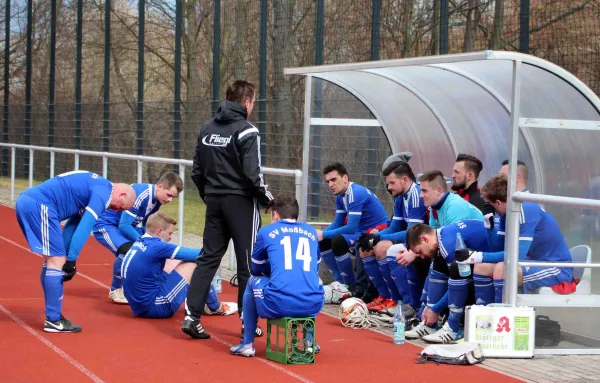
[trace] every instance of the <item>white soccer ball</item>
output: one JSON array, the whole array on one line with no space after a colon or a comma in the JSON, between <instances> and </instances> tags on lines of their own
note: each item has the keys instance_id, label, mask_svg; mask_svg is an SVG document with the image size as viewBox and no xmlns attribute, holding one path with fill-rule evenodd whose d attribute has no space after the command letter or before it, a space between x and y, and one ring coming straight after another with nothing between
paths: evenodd
<instances>
[{"instance_id":1,"label":"white soccer ball","mask_svg":"<svg viewBox=\"0 0 600 383\"><path fill-rule=\"evenodd\" d=\"M344 299L349 298L351 294L346 286L336 281L335 281L328 285L323 286L324 294L325 304L337 304L341 303Z\"/></svg>"},{"instance_id":2,"label":"white soccer ball","mask_svg":"<svg viewBox=\"0 0 600 383\"><path fill-rule=\"evenodd\" d=\"M367 307L365 303L360 299L353 297L346 299L340 304L339 309L339 318L343 326L348 327L362 327L365 322L368 318L369 312Z\"/></svg>"}]
</instances>

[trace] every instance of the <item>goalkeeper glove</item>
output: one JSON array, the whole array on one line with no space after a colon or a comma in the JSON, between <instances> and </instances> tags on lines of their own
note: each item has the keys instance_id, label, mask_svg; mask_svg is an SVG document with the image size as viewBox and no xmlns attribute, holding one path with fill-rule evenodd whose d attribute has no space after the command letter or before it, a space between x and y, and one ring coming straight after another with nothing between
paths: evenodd
<instances>
[{"instance_id":1,"label":"goalkeeper glove","mask_svg":"<svg viewBox=\"0 0 600 383\"><path fill-rule=\"evenodd\" d=\"M484 221L484 226L488 229L493 229L494 225L494 221L495 211L494 207L490 204L486 203L483 209Z\"/></svg>"},{"instance_id":2,"label":"goalkeeper glove","mask_svg":"<svg viewBox=\"0 0 600 383\"><path fill-rule=\"evenodd\" d=\"M375 234L370 234L364 233L359 237L358 241L358 245L361 250L366 251L372 250L376 244L380 241L380 237L379 236Z\"/></svg>"}]
</instances>

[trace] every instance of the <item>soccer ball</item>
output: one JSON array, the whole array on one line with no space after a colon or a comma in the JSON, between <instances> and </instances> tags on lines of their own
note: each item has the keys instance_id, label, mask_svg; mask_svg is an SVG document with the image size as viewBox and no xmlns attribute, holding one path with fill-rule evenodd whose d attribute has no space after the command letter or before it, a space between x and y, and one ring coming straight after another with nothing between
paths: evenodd
<instances>
[{"instance_id":1,"label":"soccer ball","mask_svg":"<svg viewBox=\"0 0 600 383\"><path fill-rule=\"evenodd\" d=\"M323 286L324 292L324 300L325 304L339 304L345 299L351 296L349 291L346 286L336 281L335 281L328 285Z\"/></svg>"},{"instance_id":2,"label":"soccer ball","mask_svg":"<svg viewBox=\"0 0 600 383\"><path fill-rule=\"evenodd\" d=\"M348 327L362 327L366 321L368 317L368 309L365 303L360 299L353 297L346 299L340 304L339 309L339 318L343 326Z\"/></svg>"}]
</instances>

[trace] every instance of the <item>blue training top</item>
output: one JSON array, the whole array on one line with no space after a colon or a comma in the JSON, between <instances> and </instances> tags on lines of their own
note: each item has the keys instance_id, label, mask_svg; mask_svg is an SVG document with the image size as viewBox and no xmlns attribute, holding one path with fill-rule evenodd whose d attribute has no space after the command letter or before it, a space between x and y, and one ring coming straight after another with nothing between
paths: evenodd
<instances>
[{"instance_id":1,"label":"blue training top","mask_svg":"<svg viewBox=\"0 0 600 383\"><path fill-rule=\"evenodd\" d=\"M388 217L384 207L375 194L363 186L351 182L345 192L336 197L336 215L334 221L327 227L323 231L323 238L331 238L338 234L353 234L358 232L362 233L374 228L379 225L388 223Z\"/></svg>"},{"instance_id":2,"label":"blue training top","mask_svg":"<svg viewBox=\"0 0 600 383\"><path fill-rule=\"evenodd\" d=\"M320 312L324 302L324 291L319 282L318 267L320 256L317 234L313 227L305 223L301 223L288 220L281 220L261 228L258 232L252 255L252 271L254 275L265 275L270 277L269 282L263 291L264 302L270 307L275 308L284 316L293 315L303 315L312 316Z\"/></svg>"},{"instance_id":3,"label":"blue training top","mask_svg":"<svg viewBox=\"0 0 600 383\"><path fill-rule=\"evenodd\" d=\"M107 209L111 202L113 186L111 182L95 173L81 170L64 173L48 180L37 186L27 189L22 193L54 210L60 221L67 219L63 233L63 238L66 248L68 261L76 261L83 246L87 240L97 219Z\"/></svg>"},{"instance_id":4,"label":"blue training top","mask_svg":"<svg viewBox=\"0 0 600 383\"><path fill-rule=\"evenodd\" d=\"M156 301L157 295L161 286L169 274L163 271L167 259L175 259L185 261L195 261L201 250L196 248L181 247L164 241L160 238L145 234L135 242L127 253L121 265L121 272L123 288L130 306L135 315L144 315L154 303L161 303Z\"/></svg>"},{"instance_id":5,"label":"blue training top","mask_svg":"<svg viewBox=\"0 0 600 383\"><path fill-rule=\"evenodd\" d=\"M386 229L379 232L380 240L389 240L393 242L405 242L406 236L406 231L412 226L419 223L424 223L427 217L427 210L421 197L420 199L420 186L413 182L406 193L401 196L396 197L394 203L394 211L391 225Z\"/></svg>"}]
</instances>

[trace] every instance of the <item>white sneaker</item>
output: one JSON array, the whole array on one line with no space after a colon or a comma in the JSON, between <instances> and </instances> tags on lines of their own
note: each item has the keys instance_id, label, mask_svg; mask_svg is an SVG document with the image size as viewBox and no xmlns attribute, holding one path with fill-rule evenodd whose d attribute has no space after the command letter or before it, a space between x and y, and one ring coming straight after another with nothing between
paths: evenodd
<instances>
[{"instance_id":1,"label":"white sneaker","mask_svg":"<svg viewBox=\"0 0 600 383\"><path fill-rule=\"evenodd\" d=\"M408 339L419 339L424 337L435 333L437 328L433 328L428 326L422 321L416 326L411 330L405 332L405 338Z\"/></svg>"},{"instance_id":2,"label":"white sneaker","mask_svg":"<svg viewBox=\"0 0 600 383\"><path fill-rule=\"evenodd\" d=\"M231 302L221 302L220 306L217 310L213 311L206 305L205 306L204 310L204 314L209 316L213 315L215 316L219 315L224 316L231 315L238 311L238 307L237 303Z\"/></svg>"},{"instance_id":3,"label":"white sneaker","mask_svg":"<svg viewBox=\"0 0 600 383\"><path fill-rule=\"evenodd\" d=\"M457 339L457 333L452 330L447 322L446 322L442 328L433 334L425 336L422 339L427 342L432 343L449 343L454 344Z\"/></svg>"},{"instance_id":4,"label":"white sneaker","mask_svg":"<svg viewBox=\"0 0 600 383\"><path fill-rule=\"evenodd\" d=\"M109 292L109 300L115 303L120 304L128 304L128 302L125 296L122 288L118 288L120 289L116 289Z\"/></svg>"}]
</instances>

